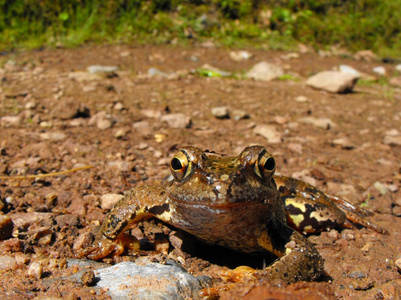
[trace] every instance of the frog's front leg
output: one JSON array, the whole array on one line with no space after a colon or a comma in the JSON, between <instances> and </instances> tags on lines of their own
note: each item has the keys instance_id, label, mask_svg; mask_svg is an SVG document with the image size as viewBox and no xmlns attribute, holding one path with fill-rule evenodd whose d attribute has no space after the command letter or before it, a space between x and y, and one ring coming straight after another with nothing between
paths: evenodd
<instances>
[{"instance_id":1,"label":"frog's front leg","mask_svg":"<svg viewBox=\"0 0 401 300\"><path fill-rule=\"evenodd\" d=\"M168 198L164 187L160 186L139 186L129 191L125 192L123 197L111 210L106 217L101 226L97 235L93 246L89 248L79 251L76 256L81 257L85 256L91 259L98 260L111 254L116 255L122 254L127 247L132 249L139 250L139 241L134 237L124 235L125 230L131 227L141 221L153 217L157 218L168 223L170 219Z\"/></svg>"},{"instance_id":2,"label":"frog's front leg","mask_svg":"<svg viewBox=\"0 0 401 300\"><path fill-rule=\"evenodd\" d=\"M313 245L308 241L306 237L284 224L276 221L269 224L262 232L258 239L259 245L270 252L278 256L277 260L263 271L262 274L267 272L268 278L275 279L280 279L290 284L299 281L312 281L318 278L322 275L324 267L324 261Z\"/></svg>"}]
</instances>

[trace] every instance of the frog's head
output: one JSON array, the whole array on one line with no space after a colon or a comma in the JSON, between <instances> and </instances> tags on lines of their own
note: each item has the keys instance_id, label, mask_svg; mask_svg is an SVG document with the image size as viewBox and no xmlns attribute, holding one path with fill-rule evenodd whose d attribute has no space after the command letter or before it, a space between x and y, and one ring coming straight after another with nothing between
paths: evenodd
<instances>
[{"instance_id":1,"label":"frog's head","mask_svg":"<svg viewBox=\"0 0 401 300\"><path fill-rule=\"evenodd\" d=\"M239 205L263 204L274 205L278 202L278 194L273 177L275 170L275 161L271 154L262 146L253 146L245 148L238 156L234 157L223 156L208 152L205 152L196 147L188 146L181 149L174 157L171 161L170 168L172 174L174 178L174 182L167 190L170 198L173 202L197 205L204 205L212 207L227 207Z\"/></svg>"}]
</instances>

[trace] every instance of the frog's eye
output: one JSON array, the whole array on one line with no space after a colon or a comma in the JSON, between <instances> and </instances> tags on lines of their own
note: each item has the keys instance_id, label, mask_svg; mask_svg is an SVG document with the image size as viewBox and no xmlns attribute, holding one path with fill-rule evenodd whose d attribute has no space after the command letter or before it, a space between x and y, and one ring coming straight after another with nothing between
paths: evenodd
<instances>
[{"instance_id":1,"label":"frog's eye","mask_svg":"<svg viewBox=\"0 0 401 300\"><path fill-rule=\"evenodd\" d=\"M191 173L192 169L192 164L189 160L186 154L182 151L180 151L175 155L171 161L170 165L170 169L173 176L177 181L180 181Z\"/></svg>"},{"instance_id":2,"label":"frog's eye","mask_svg":"<svg viewBox=\"0 0 401 300\"><path fill-rule=\"evenodd\" d=\"M263 179L273 175L275 170L276 164L274 159L268 152L264 151L260 154L260 155L256 163L255 164L255 172L259 177Z\"/></svg>"}]
</instances>

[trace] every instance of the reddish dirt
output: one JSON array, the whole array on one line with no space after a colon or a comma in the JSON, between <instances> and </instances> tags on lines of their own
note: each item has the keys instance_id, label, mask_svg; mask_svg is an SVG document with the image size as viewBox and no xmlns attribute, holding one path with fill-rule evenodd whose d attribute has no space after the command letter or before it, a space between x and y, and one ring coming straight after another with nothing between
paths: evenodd
<instances>
[{"instance_id":1,"label":"reddish dirt","mask_svg":"<svg viewBox=\"0 0 401 300\"><path fill-rule=\"evenodd\" d=\"M302 289L299 299L333 298L342 299L395 299L401 295L401 276L396 264L401 258L401 219L400 170L401 146L387 141L385 137L401 135L401 89L377 83L356 86L353 93L338 95L315 90L305 85L305 79L313 73L346 64L370 75L379 62L366 62L332 56L323 58L313 53L300 54L300 58L284 59L288 53L249 49L255 56L246 62L231 61L228 49L184 48L169 46L89 46L75 49L58 49L9 54L0 58L4 63L0 71L0 116L21 116L20 120L0 126L0 176L13 176L64 171L88 164L94 168L73 173L39 179L0 179L0 194L3 204L1 221L7 224L7 215L14 221L13 236L3 236L0 242L0 295L11 298L33 298L37 296L64 297L73 291L70 299L108 298L106 293L95 296L92 287L69 281L53 280L76 273L76 268L66 267L66 259L73 257L73 247L85 246L88 240L77 240L99 224L109 210L101 208L100 196L109 193L121 193L139 184L160 183L169 175L168 162L180 146L191 145L235 156L245 147L252 144L264 144L276 158L278 173L309 181L327 193L339 195L374 212L370 220L387 229L390 235L382 235L365 228L334 230L309 237L324 258L326 275L321 282L272 290L263 283L259 288L241 283L226 295L234 296L275 297L280 300ZM206 78L189 72L206 63L227 71L242 72L262 60L284 66L287 73L298 74L300 81L278 80L266 82L229 78ZM81 80L72 77L94 64L119 66L119 70L111 76ZM282 142L271 144L253 132L254 125L271 123L282 135ZM204 258L190 258L185 265L195 274L212 274L224 267L211 264ZM180 112L192 120L189 128L171 128L157 116ZM231 112L237 109L248 113L249 119L217 119L211 113L211 107L226 106ZM315 118L328 118L337 125L323 129L298 121L307 116ZM112 127L105 129L90 124L90 118L102 111L106 112L104 119L112 120ZM168 73L182 71L180 75L163 78L145 76L151 66ZM148 128L133 127L140 121L148 121ZM385 65L388 74L395 74L393 65ZM297 96L306 96L306 102L296 101ZM10 233L6 225L2 225L3 232ZM77 118L77 110L84 118ZM65 135L52 136L51 132ZM346 139L345 143L333 140Z\"/></svg>"}]
</instances>

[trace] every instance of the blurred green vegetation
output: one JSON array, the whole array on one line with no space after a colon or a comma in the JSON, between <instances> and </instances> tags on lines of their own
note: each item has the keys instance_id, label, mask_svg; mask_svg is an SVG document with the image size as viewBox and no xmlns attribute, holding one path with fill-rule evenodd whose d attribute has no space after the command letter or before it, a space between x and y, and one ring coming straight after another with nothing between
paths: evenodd
<instances>
[{"instance_id":1,"label":"blurred green vegetation","mask_svg":"<svg viewBox=\"0 0 401 300\"><path fill-rule=\"evenodd\" d=\"M224 45L236 47L244 46L263 47L274 49L288 49L300 42L322 48L337 45L353 50L370 49L382 55L401 56L401 0L307 0L303 1L295 0L160 0L151 1L135 0L71 0L67 1L57 0L0 0L0 50L8 50L23 48L39 48L45 46L56 46L73 47L87 42L128 43L188 43L210 39Z\"/></svg>"}]
</instances>

